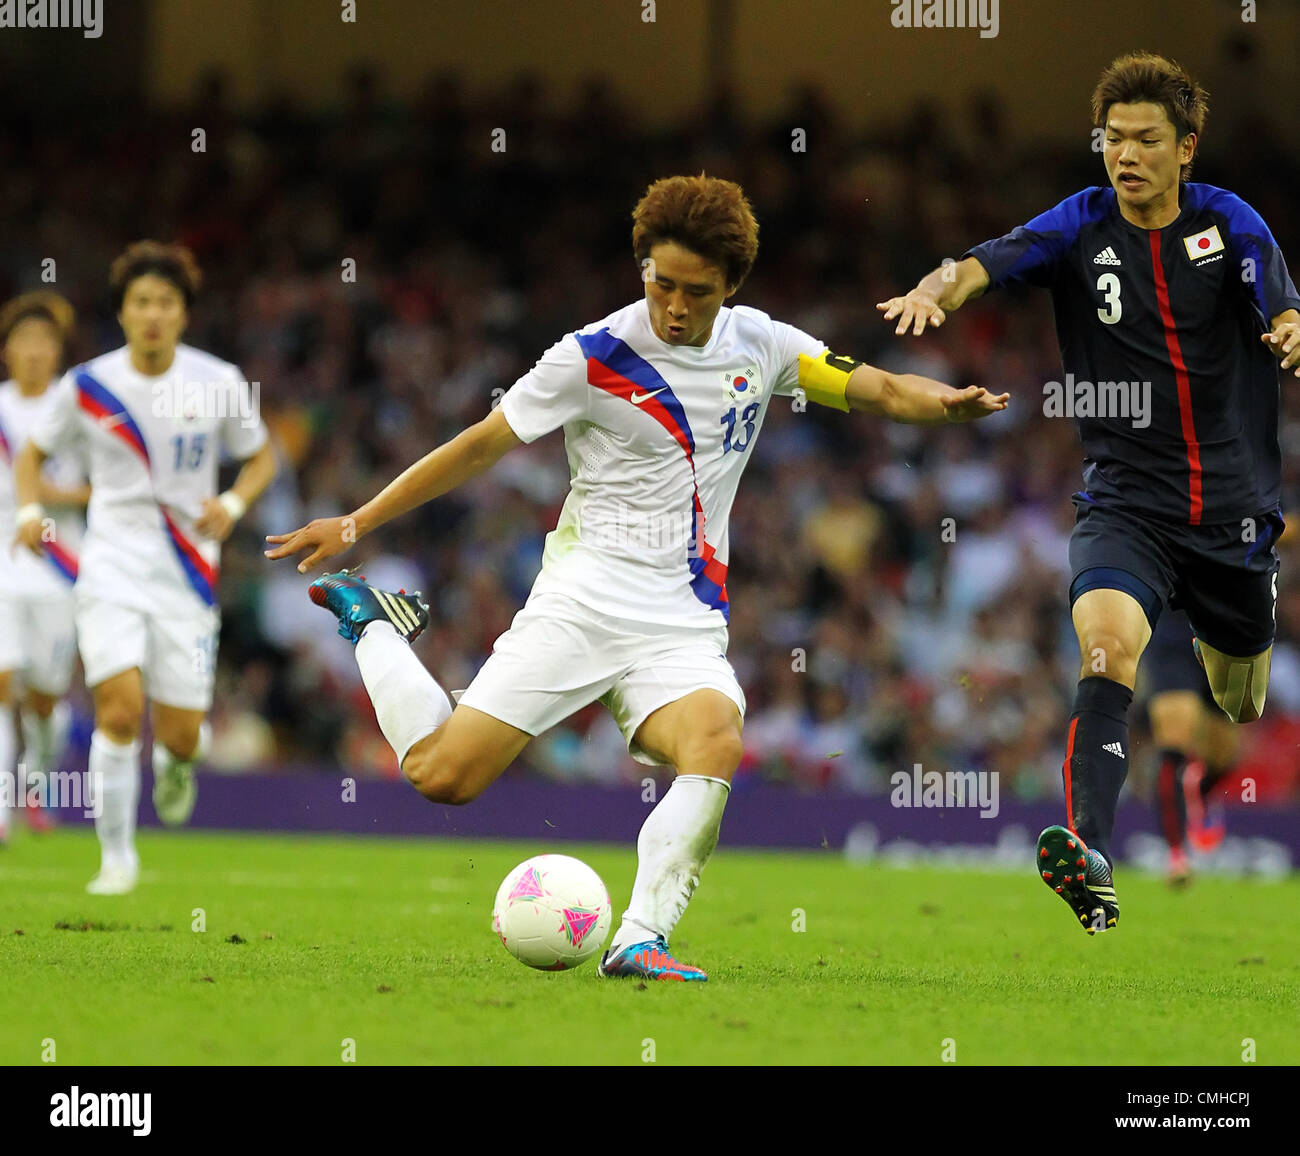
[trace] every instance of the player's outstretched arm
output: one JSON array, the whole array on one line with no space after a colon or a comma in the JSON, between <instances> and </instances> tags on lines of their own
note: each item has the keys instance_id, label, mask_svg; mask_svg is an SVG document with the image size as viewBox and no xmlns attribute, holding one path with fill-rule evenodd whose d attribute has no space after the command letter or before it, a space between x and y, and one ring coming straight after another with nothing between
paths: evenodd
<instances>
[{"instance_id":1,"label":"player's outstretched arm","mask_svg":"<svg viewBox=\"0 0 1300 1156\"><path fill-rule=\"evenodd\" d=\"M901 423L929 425L976 420L1006 408L1010 394L993 395L984 388L972 385L960 390L921 375L887 373L875 367L863 364L853 371L846 388L846 397L851 409L873 413Z\"/></svg>"},{"instance_id":2,"label":"player's outstretched arm","mask_svg":"<svg viewBox=\"0 0 1300 1156\"><path fill-rule=\"evenodd\" d=\"M968 257L959 262L949 262L931 271L907 296L897 296L876 304L887 322L899 318L895 333L902 336L911 327L913 335L919 336L929 327L937 327L944 322L947 313L958 308L968 300L980 295L989 284L989 276L981 263L975 257Z\"/></svg>"},{"instance_id":3,"label":"player's outstretched arm","mask_svg":"<svg viewBox=\"0 0 1300 1156\"><path fill-rule=\"evenodd\" d=\"M519 442L499 409L442 445L408 468L375 497L348 516L313 520L308 525L286 534L269 535L266 540L277 545L265 552L268 558L277 559L311 551L297 568L304 573L317 564L350 548L357 540L379 526L455 488L487 470Z\"/></svg>"},{"instance_id":4,"label":"player's outstretched arm","mask_svg":"<svg viewBox=\"0 0 1300 1156\"><path fill-rule=\"evenodd\" d=\"M1275 355L1280 359L1282 370L1293 369L1296 377L1300 377L1300 311L1289 309L1273 318L1271 332L1261 335L1261 340L1269 345Z\"/></svg>"},{"instance_id":5,"label":"player's outstretched arm","mask_svg":"<svg viewBox=\"0 0 1300 1156\"><path fill-rule=\"evenodd\" d=\"M982 387L972 386L959 390L933 379L911 374L892 374L872 366L826 351L816 358L799 353L798 383L810 401L845 411L854 410L870 413L903 423L929 425L974 420L1006 408L1010 394L993 395Z\"/></svg>"}]
</instances>

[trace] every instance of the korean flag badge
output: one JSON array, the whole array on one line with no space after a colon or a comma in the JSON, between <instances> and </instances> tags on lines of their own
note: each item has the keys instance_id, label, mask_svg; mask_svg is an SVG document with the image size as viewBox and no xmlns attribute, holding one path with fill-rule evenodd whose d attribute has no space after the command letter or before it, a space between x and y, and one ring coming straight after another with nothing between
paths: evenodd
<instances>
[{"instance_id":1,"label":"korean flag badge","mask_svg":"<svg viewBox=\"0 0 1300 1156\"><path fill-rule=\"evenodd\" d=\"M724 388L727 398L734 403L743 403L760 400L762 380L755 365L738 371L724 374Z\"/></svg>"}]
</instances>

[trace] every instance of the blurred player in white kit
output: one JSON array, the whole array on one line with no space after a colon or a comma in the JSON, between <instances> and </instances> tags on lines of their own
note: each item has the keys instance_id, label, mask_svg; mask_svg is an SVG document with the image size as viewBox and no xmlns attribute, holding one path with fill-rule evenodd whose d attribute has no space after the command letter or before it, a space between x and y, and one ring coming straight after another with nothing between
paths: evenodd
<instances>
[{"instance_id":1,"label":"blurred player in white kit","mask_svg":"<svg viewBox=\"0 0 1300 1156\"><path fill-rule=\"evenodd\" d=\"M75 454L48 458L39 479L40 499L51 515L44 560L15 549L0 567L0 845L7 840L11 806L19 806L32 830L45 831L52 825L40 804L40 785L57 765L68 735L69 707L62 700L69 689L77 650L73 614L73 586L89 488L85 483L84 466ZM64 353L75 319L73 307L57 292L38 290L17 296L0 308L0 352L10 379L0 384L0 541L8 545L14 537L16 506L12 471L15 455L52 403ZM17 731L13 707L21 720L23 774L19 774Z\"/></svg>"},{"instance_id":2,"label":"blurred player in white kit","mask_svg":"<svg viewBox=\"0 0 1300 1156\"><path fill-rule=\"evenodd\" d=\"M109 281L113 306L127 344L70 370L56 387L53 403L16 460L18 540L37 553L45 552L37 478L47 456L82 446L88 458L91 490L87 528L76 586L76 625L81 657L95 712L89 767L103 809L96 819L102 868L86 889L95 894L120 894L134 889L140 868L134 839L140 780L141 728L146 697L152 704L154 807L162 822L176 826L189 820L196 798L194 766L206 753L220 619L216 593L220 544L274 477L275 458L258 411L258 393L237 367L180 342L201 277L193 256L183 247L144 241L133 244L113 263ZM229 491L217 494L218 470L223 452L244 463Z\"/></svg>"}]
</instances>

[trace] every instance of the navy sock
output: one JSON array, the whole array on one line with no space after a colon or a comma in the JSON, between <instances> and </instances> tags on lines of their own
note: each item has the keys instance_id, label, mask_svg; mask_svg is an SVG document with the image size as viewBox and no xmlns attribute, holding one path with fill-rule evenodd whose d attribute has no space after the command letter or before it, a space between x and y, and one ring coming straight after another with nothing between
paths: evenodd
<instances>
[{"instance_id":1,"label":"navy sock","mask_svg":"<svg viewBox=\"0 0 1300 1156\"><path fill-rule=\"evenodd\" d=\"M1181 848L1184 844L1187 822L1186 802L1183 783L1183 775L1188 761L1186 755L1174 749L1165 749L1160 752L1157 791L1161 828L1165 838L1171 849Z\"/></svg>"},{"instance_id":2,"label":"navy sock","mask_svg":"<svg viewBox=\"0 0 1300 1156\"><path fill-rule=\"evenodd\" d=\"M1113 832L1117 802L1128 772L1129 742L1127 714L1132 701L1132 691L1118 682L1099 676L1090 676L1080 681L1070 722L1063 774L1070 825L1090 849L1096 849L1110 862L1109 841Z\"/></svg>"}]
</instances>

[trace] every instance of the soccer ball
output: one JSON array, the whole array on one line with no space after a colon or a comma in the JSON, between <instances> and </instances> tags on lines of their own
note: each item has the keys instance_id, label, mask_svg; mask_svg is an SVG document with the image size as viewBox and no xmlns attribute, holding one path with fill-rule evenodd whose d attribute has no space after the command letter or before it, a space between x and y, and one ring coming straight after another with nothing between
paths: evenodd
<instances>
[{"instance_id":1,"label":"soccer ball","mask_svg":"<svg viewBox=\"0 0 1300 1156\"><path fill-rule=\"evenodd\" d=\"M613 907L606 887L594 870L576 858L559 854L543 854L524 861L509 873L497 891L491 926L509 952L522 962L540 970L560 971L576 967L600 951L609 933Z\"/></svg>"}]
</instances>

